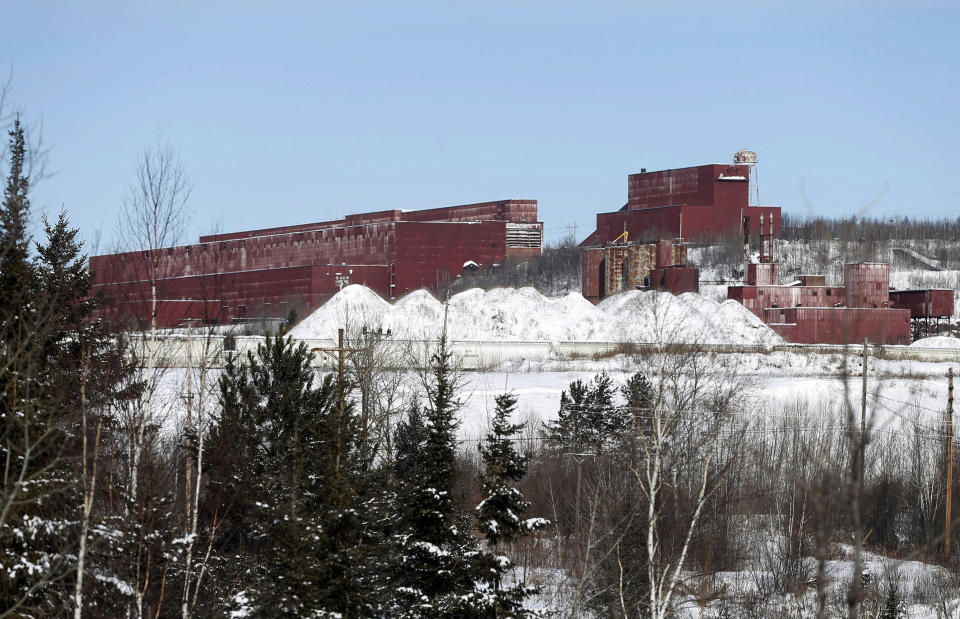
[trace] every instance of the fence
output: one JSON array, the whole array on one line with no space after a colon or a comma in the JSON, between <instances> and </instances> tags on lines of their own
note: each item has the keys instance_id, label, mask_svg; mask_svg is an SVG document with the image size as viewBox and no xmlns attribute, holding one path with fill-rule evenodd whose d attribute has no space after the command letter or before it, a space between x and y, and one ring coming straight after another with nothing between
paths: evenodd
<instances>
[{"instance_id":1,"label":"fence","mask_svg":"<svg viewBox=\"0 0 960 619\"><path fill-rule=\"evenodd\" d=\"M635 342L557 342L535 341L451 341L448 348L460 360L465 369L476 370L494 367L505 362L596 358L620 354L647 354L660 351L683 352L692 349L692 345L678 344L663 345ZM136 335L133 345L142 359L152 346L157 366L178 368L198 366L206 348L209 352L208 367L222 367L228 357L255 351L264 340L263 336L236 336L229 339L223 336L192 336L178 335L159 335L152 341L148 335ZM862 345L811 345L799 344L755 345L707 344L696 345L695 349L718 354L767 354L779 352L862 355ZM870 356L884 359L960 363L960 349L938 348L918 348L906 346L868 346ZM438 347L438 341L390 339L385 347L391 365L402 367L421 365L427 362ZM309 348L335 348L336 342L331 339L302 339ZM333 362L328 356L317 354L314 361L315 367L333 368Z\"/></svg>"}]
</instances>

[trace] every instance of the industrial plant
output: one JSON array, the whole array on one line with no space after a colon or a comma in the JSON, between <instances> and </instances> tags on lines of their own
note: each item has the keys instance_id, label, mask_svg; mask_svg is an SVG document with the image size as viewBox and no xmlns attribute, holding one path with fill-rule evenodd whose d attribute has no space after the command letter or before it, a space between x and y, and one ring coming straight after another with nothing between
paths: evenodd
<instances>
[{"instance_id":1,"label":"industrial plant","mask_svg":"<svg viewBox=\"0 0 960 619\"><path fill-rule=\"evenodd\" d=\"M439 290L467 271L498 268L507 262L534 258L543 252L543 227L536 200L506 200L414 211L393 210L349 215L339 220L202 236L196 244L91 257L95 290L112 299L111 311L144 323L153 315L152 300L156 298L156 325L174 328L197 320L206 324L228 324L252 320L281 320L311 312L346 285L362 284L388 300L417 289ZM740 302L788 342L840 344L868 341L877 344L908 344L913 333L923 333L953 315L953 291L936 289L891 291L888 263L846 263L842 285L827 286L826 275L802 275L782 284L775 250L782 224L780 206L759 206L756 153L742 149L729 163L629 174L626 203L619 210L596 214L596 228L581 244L581 288L583 297L594 303L626 290L656 290L679 294L699 291L699 269L688 261L688 244L710 244L743 238L744 283L729 286L726 297Z\"/></svg>"}]
</instances>

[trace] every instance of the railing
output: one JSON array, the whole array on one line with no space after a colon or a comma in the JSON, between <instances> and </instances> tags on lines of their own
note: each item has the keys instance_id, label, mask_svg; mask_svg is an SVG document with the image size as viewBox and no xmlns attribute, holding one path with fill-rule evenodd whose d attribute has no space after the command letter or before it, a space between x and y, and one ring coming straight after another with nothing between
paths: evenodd
<instances>
[{"instance_id":1,"label":"railing","mask_svg":"<svg viewBox=\"0 0 960 619\"><path fill-rule=\"evenodd\" d=\"M717 354L769 354L775 352L787 352L809 354L844 354L861 357L864 345L788 344L762 345L709 344L694 345L681 343L665 345L637 342L450 341L449 349L461 362L464 368L472 370L490 368L506 362L602 358L619 354L646 355L660 352L681 353L696 350ZM265 339L261 336L234 336L228 340L223 336L212 336L208 342L207 336L161 335L154 341L154 355L158 367L199 367L205 349L209 351L207 362L208 367L222 367L229 357L254 352ZM408 367L426 364L439 345L435 340L384 339L385 363L397 367ZM920 348L905 346L870 346L867 354L881 359L960 363L960 349ZM146 334L134 338L134 347L140 357L145 358L150 339ZM307 339L302 341L310 348L333 348L337 343L331 339ZM315 367L332 367L330 361L320 354L314 358ZM225 350L224 343L232 344L233 350Z\"/></svg>"}]
</instances>

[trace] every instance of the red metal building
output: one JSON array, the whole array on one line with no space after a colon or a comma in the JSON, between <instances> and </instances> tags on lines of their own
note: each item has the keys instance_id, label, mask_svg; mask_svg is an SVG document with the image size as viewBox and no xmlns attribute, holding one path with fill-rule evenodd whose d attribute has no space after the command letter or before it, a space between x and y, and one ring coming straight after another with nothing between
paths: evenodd
<instances>
[{"instance_id":1,"label":"red metal building","mask_svg":"<svg viewBox=\"0 0 960 619\"><path fill-rule=\"evenodd\" d=\"M728 287L728 298L738 301L766 322L786 340L797 343L815 343L844 344L862 342L865 338L875 344L905 344L911 341L910 311L906 309L893 309L890 302L889 283L889 265L881 263L852 263L844 265L844 287L826 286L823 275L803 275L789 285L779 285L779 267L776 263L748 264L746 285Z\"/></svg>"},{"instance_id":2,"label":"red metal building","mask_svg":"<svg viewBox=\"0 0 960 619\"><path fill-rule=\"evenodd\" d=\"M749 205L750 183L750 165L713 164L693 167L628 175L628 202L618 211L598 214L596 229L581 245L588 246L611 242L627 231L631 238L645 239L666 238L682 238L692 240L714 240L726 236L746 237L749 242L779 237L781 230L781 208L776 206L753 206Z\"/></svg>"},{"instance_id":3,"label":"red metal building","mask_svg":"<svg viewBox=\"0 0 960 619\"><path fill-rule=\"evenodd\" d=\"M913 334L915 338L935 335L948 328L954 312L954 289L922 289L918 290L890 291L890 302L892 307L903 308L909 310L913 329Z\"/></svg>"},{"instance_id":4,"label":"red metal building","mask_svg":"<svg viewBox=\"0 0 960 619\"><path fill-rule=\"evenodd\" d=\"M150 280L157 280L158 324L168 328L191 318L219 324L246 318L285 318L293 308L302 314L313 310L344 285L364 284L388 299L418 288L436 288L461 274L465 263L472 261L481 267L505 262L509 258L529 258L542 252L542 222L538 221L536 200L507 200L409 212L395 210L353 215L340 220L205 236L193 245L165 248L156 253L134 252L90 257L94 278L93 292L101 291L114 300L113 310L144 320L150 316Z\"/></svg>"},{"instance_id":5,"label":"red metal building","mask_svg":"<svg viewBox=\"0 0 960 619\"><path fill-rule=\"evenodd\" d=\"M949 319L954 314L954 289L924 289L921 290L890 291L890 302L893 307L909 309L911 313L911 318L926 318Z\"/></svg>"},{"instance_id":6,"label":"red metal building","mask_svg":"<svg viewBox=\"0 0 960 619\"><path fill-rule=\"evenodd\" d=\"M787 308L768 308L763 311L763 320L789 342L813 344L819 343L840 344L850 344L861 343L866 339L874 344L886 345L893 344L908 344L910 340L910 316L908 310L898 309L835 307L791 307Z\"/></svg>"}]
</instances>

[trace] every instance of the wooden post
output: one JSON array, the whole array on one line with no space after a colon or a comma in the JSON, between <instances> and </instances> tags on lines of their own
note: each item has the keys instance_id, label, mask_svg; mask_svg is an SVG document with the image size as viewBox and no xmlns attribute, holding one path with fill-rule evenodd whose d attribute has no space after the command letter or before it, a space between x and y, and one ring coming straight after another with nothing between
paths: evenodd
<instances>
[{"instance_id":1,"label":"wooden post","mask_svg":"<svg viewBox=\"0 0 960 619\"><path fill-rule=\"evenodd\" d=\"M334 352L338 365L338 407L337 444L334 465L338 489L341 475L341 456L343 448L342 441L342 428L345 409L345 392L346 386L344 360L353 353L362 352L362 349L345 349L344 344L344 328L338 328L338 347L333 349L313 348L314 351L323 352L333 356ZM342 507L343 493L340 491L338 501Z\"/></svg>"},{"instance_id":2,"label":"wooden post","mask_svg":"<svg viewBox=\"0 0 960 619\"><path fill-rule=\"evenodd\" d=\"M949 561L950 555L952 485L952 464L953 458L952 453L953 429L952 425L953 405L953 368L948 368L948 395L947 418L947 442L946 447L947 451L946 476L945 526L944 539L944 548L945 558Z\"/></svg>"},{"instance_id":3,"label":"wooden post","mask_svg":"<svg viewBox=\"0 0 960 619\"><path fill-rule=\"evenodd\" d=\"M862 396L861 401L861 416L859 448L859 485L862 492L864 480L865 458L865 431L867 400L868 351L868 341L865 337L863 348Z\"/></svg>"}]
</instances>

